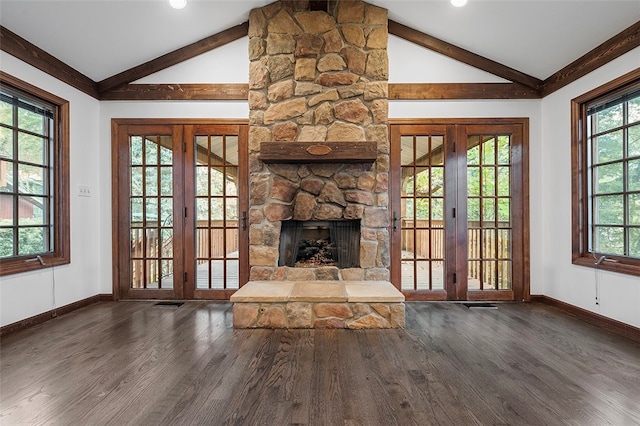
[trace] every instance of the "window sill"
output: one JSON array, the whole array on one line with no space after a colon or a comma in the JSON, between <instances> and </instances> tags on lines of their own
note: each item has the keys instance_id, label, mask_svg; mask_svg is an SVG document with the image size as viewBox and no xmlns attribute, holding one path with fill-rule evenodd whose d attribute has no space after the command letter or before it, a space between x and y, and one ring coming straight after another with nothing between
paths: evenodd
<instances>
[{"instance_id":1,"label":"window sill","mask_svg":"<svg viewBox=\"0 0 640 426\"><path fill-rule=\"evenodd\" d=\"M4 276L27 272L51 268L52 267L70 263L70 258L51 255L41 256L44 265L39 262L35 256L28 256L17 258L7 259L0 261L0 276Z\"/></svg>"},{"instance_id":2,"label":"window sill","mask_svg":"<svg viewBox=\"0 0 640 426\"><path fill-rule=\"evenodd\" d=\"M640 276L640 261L638 261L622 258L608 257L598 265L596 265L596 261L590 253L589 255L574 258L572 262L575 265L594 268L607 271L636 276Z\"/></svg>"}]
</instances>

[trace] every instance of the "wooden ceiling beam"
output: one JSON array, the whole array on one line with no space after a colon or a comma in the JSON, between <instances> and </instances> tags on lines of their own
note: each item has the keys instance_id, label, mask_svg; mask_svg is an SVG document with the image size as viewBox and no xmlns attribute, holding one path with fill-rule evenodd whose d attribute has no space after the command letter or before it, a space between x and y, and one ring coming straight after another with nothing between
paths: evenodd
<instances>
[{"instance_id":1,"label":"wooden ceiling beam","mask_svg":"<svg viewBox=\"0 0 640 426\"><path fill-rule=\"evenodd\" d=\"M389 100L424 100L469 99L537 99L541 97L540 92L531 88L515 83L389 83Z\"/></svg>"},{"instance_id":2,"label":"wooden ceiling beam","mask_svg":"<svg viewBox=\"0 0 640 426\"><path fill-rule=\"evenodd\" d=\"M634 24L592 50L568 65L545 80L542 96L546 96L569 84L624 54L636 48L640 47L640 20Z\"/></svg>"},{"instance_id":3,"label":"wooden ceiling beam","mask_svg":"<svg viewBox=\"0 0 640 426\"><path fill-rule=\"evenodd\" d=\"M432 100L475 99L540 99L540 93L530 88L514 83L389 83L389 100ZM249 84L239 83L237 84L130 84L116 88L101 94L100 100L171 100L175 101L204 100L216 101L221 100L248 100Z\"/></svg>"},{"instance_id":4,"label":"wooden ceiling beam","mask_svg":"<svg viewBox=\"0 0 640 426\"><path fill-rule=\"evenodd\" d=\"M0 25L0 49L24 62L85 93L97 99L99 98L97 84L91 79L23 38L4 27Z\"/></svg>"},{"instance_id":5,"label":"wooden ceiling beam","mask_svg":"<svg viewBox=\"0 0 640 426\"><path fill-rule=\"evenodd\" d=\"M178 49L142 64L134 67L98 82L98 91L101 93L106 92L112 89L132 82L175 65L241 38L248 34L248 21L191 44Z\"/></svg>"},{"instance_id":6,"label":"wooden ceiling beam","mask_svg":"<svg viewBox=\"0 0 640 426\"><path fill-rule=\"evenodd\" d=\"M246 101L248 97L249 88L247 83L241 83L237 84L130 84L118 87L101 93L100 100L242 100Z\"/></svg>"},{"instance_id":7,"label":"wooden ceiling beam","mask_svg":"<svg viewBox=\"0 0 640 426\"><path fill-rule=\"evenodd\" d=\"M489 59L416 30L391 20L388 20L388 27L389 33L406 40L451 58L510 81L521 84L535 90L541 90L543 86L543 81Z\"/></svg>"}]
</instances>

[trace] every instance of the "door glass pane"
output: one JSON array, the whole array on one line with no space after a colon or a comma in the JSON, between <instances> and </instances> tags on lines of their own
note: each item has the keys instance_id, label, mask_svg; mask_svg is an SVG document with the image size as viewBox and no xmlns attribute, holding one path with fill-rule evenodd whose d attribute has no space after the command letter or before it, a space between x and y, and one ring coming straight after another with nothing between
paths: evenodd
<instances>
[{"instance_id":1,"label":"door glass pane","mask_svg":"<svg viewBox=\"0 0 640 426\"><path fill-rule=\"evenodd\" d=\"M197 212L196 247L196 289L237 289L239 285L238 210L238 135L199 135L195 137L196 155L196 208Z\"/></svg>"},{"instance_id":2,"label":"door glass pane","mask_svg":"<svg viewBox=\"0 0 640 426\"><path fill-rule=\"evenodd\" d=\"M130 288L143 289L172 289L174 284L173 269L173 200L171 196L173 192L172 140L171 136L147 135L137 135L129 137L129 152L130 208L129 213L130 235Z\"/></svg>"},{"instance_id":3,"label":"door glass pane","mask_svg":"<svg viewBox=\"0 0 640 426\"><path fill-rule=\"evenodd\" d=\"M468 290L511 290L511 210L510 164L507 162L510 158L509 135L475 135L468 138L467 165L467 176L473 176L467 180L467 227L468 249L468 271L467 286ZM477 158L483 159L480 163Z\"/></svg>"},{"instance_id":4,"label":"door glass pane","mask_svg":"<svg viewBox=\"0 0 640 426\"><path fill-rule=\"evenodd\" d=\"M421 134L401 137L401 170L402 180L400 225L401 229L401 290L444 290L444 220L444 135Z\"/></svg>"}]
</instances>

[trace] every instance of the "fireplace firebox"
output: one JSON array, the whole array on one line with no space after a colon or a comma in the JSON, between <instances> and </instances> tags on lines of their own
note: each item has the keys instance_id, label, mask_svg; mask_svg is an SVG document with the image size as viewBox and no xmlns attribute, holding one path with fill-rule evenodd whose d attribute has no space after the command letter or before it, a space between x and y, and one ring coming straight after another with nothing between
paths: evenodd
<instances>
[{"instance_id":1,"label":"fireplace firebox","mask_svg":"<svg viewBox=\"0 0 640 426\"><path fill-rule=\"evenodd\" d=\"M342 220L310 221L288 220L282 222L279 251L279 266L300 267L311 267L334 266L341 268L348 268L359 267L360 247L360 220Z\"/></svg>"}]
</instances>

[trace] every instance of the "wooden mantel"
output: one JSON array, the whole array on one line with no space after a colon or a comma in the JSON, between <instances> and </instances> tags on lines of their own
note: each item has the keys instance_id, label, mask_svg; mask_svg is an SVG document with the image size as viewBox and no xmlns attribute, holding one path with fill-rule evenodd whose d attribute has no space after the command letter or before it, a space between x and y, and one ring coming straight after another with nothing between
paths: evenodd
<instances>
[{"instance_id":1,"label":"wooden mantel","mask_svg":"<svg viewBox=\"0 0 640 426\"><path fill-rule=\"evenodd\" d=\"M266 163L365 163L374 162L377 158L378 154L377 149L377 142L365 141L309 142L262 142L260 146L260 160Z\"/></svg>"}]
</instances>

